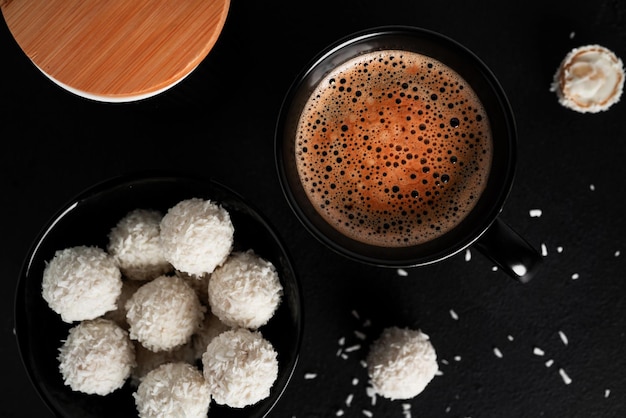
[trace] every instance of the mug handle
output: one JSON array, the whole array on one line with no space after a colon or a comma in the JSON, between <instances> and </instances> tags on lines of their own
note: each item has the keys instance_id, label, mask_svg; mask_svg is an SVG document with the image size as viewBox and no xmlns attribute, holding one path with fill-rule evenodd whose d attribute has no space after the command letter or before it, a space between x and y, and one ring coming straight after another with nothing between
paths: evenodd
<instances>
[{"instance_id":1,"label":"mug handle","mask_svg":"<svg viewBox=\"0 0 626 418\"><path fill-rule=\"evenodd\" d=\"M476 242L473 246L509 275L521 283L527 283L533 278L543 260L539 254L528 242L509 226L498 218L494 222Z\"/></svg>"}]
</instances>

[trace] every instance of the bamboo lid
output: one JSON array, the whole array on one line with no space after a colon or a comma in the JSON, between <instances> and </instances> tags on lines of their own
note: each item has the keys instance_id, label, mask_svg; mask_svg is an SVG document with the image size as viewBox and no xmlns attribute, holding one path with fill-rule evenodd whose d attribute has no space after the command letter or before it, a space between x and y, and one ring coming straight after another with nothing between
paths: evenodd
<instances>
[{"instance_id":1,"label":"bamboo lid","mask_svg":"<svg viewBox=\"0 0 626 418\"><path fill-rule=\"evenodd\" d=\"M224 25L231 0L0 0L0 6L8 27L19 45L36 66L46 75L61 86L79 95L101 101L118 102L137 100L155 95L175 85L191 72L206 56L214 45Z\"/></svg>"}]
</instances>

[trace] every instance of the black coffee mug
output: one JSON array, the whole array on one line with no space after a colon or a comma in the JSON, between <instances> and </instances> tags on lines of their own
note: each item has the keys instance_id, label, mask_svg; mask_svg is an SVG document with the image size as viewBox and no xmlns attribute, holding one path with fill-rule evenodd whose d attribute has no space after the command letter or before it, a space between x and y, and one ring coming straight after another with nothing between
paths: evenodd
<instances>
[{"instance_id":1,"label":"black coffee mug","mask_svg":"<svg viewBox=\"0 0 626 418\"><path fill-rule=\"evenodd\" d=\"M298 77L288 92L281 109L276 129L275 150L278 175L286 198L296 215L310 233L333 250L349 258L373 265L391 267L410 267L429 264L445 259L471 246L479 250L510 275L521 282L527 282L533 277L542 258L530 244L498 218L512 185L516 162L516 145L517 137L513 113L503 90L496 78L483 62L464 46L440 34L419 28L391 26L372 29L354 34L335 43L316 56ZM407 51L431 58L442 63L460 75L475 92L488 115L493 140L491 165L484 189L470 212L452 229L433 239L416 245L400 246L375 245L348 237L326 221L309 198L299 174L296 161L296 136L301 113L315 88L333 70L356 57L376 51Z\"/></svg>"}]
</instances>

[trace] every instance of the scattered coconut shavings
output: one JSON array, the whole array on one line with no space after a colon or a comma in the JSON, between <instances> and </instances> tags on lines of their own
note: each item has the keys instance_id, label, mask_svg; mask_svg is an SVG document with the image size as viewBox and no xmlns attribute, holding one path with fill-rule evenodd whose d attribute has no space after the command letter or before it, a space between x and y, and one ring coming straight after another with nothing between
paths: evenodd
<instances>
[{"instance_id":1,"label":"scattered coconut shavings","mask_svg":"<svg viewBox=\"0 0 626 418\"><path fill-rule=\"evenodd\" d=\"M458 355L454 357L454 360L458 362L461 361L462 357L461 359L461 356Z\"/></svg>"},{"instance_id":2,"label":"scattered coconut shavings","mask_svg":"<svg viewBox=\"0 0 626 418\"><path fill-rule=\"evenodd\" d=\"M548 252L547 247L545 243L542 243L541 246L541 253L544 257L548 255Z\"/></svg>"},{"instance_id":3,"label":"scattered coconut shavings","mask_svg":"<svg viewBox=\"0 0 626 418\"><path fill-rule=\"evenodd\" d=\"M611 390L609 389L605 389L604 396L606 398L608 398L610 396Z\"/></svg>"},{"instance_id":4,"label":"scattered coconut shavings","mask_svg":"<svg viewBox=\"0 0 626 418\"><path fill-rule=\"evenodd\" d=\"M501 351L498 347L494 347L493 350L494 353L496 357L501 358L503 357L503 355Z\"/></svg>"},{"instance_id":5,"label":"scattered coconut shavings","mask_svg":"<svg viewBox=\"0 0 626 418\"><path fill-rule=\"evenodd\" d=\"M596 189L594 184L590 184L589 188L590 188L591 191L595 191Z\"/></svg>"},{"instance_id":6,"label":"scattered coconut shavings","mask_svg":"<svg viewBox=\"0 0 626 418\"><path fill-rule=\"evenodd\" d=\"M614 254L615 257L619 257L621 253L620 250L616 250Z\"/></svg>"},{"instance_id":7,"label":"scattered coconut shavings","mask_svg":"<svg viewBox=\"0 0 626 418\"><path fill-rule=\"evenodd\" d=\"M362 361L361 359L360 364L363 368L367 368L367 364L363 359Z\"/></svg>"},{"instance_id":8,"label":"scattered coconut shavings","mask_svg":"<svg viewBox=\"0 0 626 418\"><path fill-rule=\"evenodd\" d=\"M358 320L360 320L360 316L359 314L356 310L352 310L351 312L354 317Z\"/></svg>"},{"instance_id":9,"label":"scattered coconut shavings","mask_svg":"<svg viewBox=\"0 0 626 418\"><path fill-rule=\"evenodd\" d=\"M404 277L408 276L408 272L404 269L400 269L402 268L398 269L397 270L397 275L400 276Z\"/></svg>"},{"instance_id":10,"label":"scattered coconut shavings","mask_svg":"<svg viewBox=\"0 0 626 418\"><path fill-rule=\"evenodd\" d=\"M533 350L533 354L537 355L538 356L544 356L545 354L545 353L541 348L535 347Z\"/></svg>"},{"instance_id":11,"label":"scattered coconut shavings","mask_svg":"<svg viewBox=\"0 0 626 418\"><path fill-rule=\"evenodd\" d=\"M311 380L317 378L317 373L305 373L304 375L304 379L307 380Z\"/></svg>"},{"instance_id":12,"label":"scattered coconut shavings","mask_svg":"<svg viewBox=\"0 0 626 418\"><path fill-rule=\"evenodd\" d=\"M471 260L472 256L472 254L470 250L468 248L465 253L465 261L468 262Z\"/></svg>"},{"instance_id":13,"label":"scattered coconut shavings","mask_svg":"<svg viewBox=\"0 0 626 418\"><path fill-rule=\"evenodd\" d=\"M448 360L444 359L442 359L440 360L442 364L447 365L449 364Z\"/></svg>"},{"instance_id":14,"label":"scattered coconut shavings","mask_svg":"<svg viewBox=\"0 0 626 418\"><path fill-rule=\"evenodd\" d=\"M541 217L542 215L542 210L540 209L531 209L529 212L530 217Z\"/></svg>"},{"instance_id":15,"label":"scattered coconut shavings","mask_svg":"<svg viewBox=\"0 0 626 418\"><path fill-rule=\"evenodd\" d=\"M359 379L357 378L353 378L352 381L352 385L354 386L358 385L359 381Z\"/></svg>"},{"instance_id":16,"label":"scattered coconut shavings","mask_svg":"<svg viewBox=\"0 0 626 418\"><path fill-rule=\"evenodd\" d=\"M548 368L552 366L554 362L554 360L550 359L549 360L545 362L545 366Z\"/></svg>"},{"instance_id":17,"label":"scattered coconut shavings","mask_svg":"<svg viewBox=\"0 0 626 418\"><path fill-rule=\"evenodd\" d=\"M458 314L452 309L451 308L449 312L451 317L451 318L455 320L458 320L459 318Z\"/></svg>"},{"instance_id":18,"label":"scattered coconut shavings","mask_svg":"<svg viewBox=\"0 0 626 418\"><path fill-rule=\"evenodd\" d=\"M558 253L562 253L564 250L565 249L561 246L558 246L556 249Z\"/></svg>"},{"instance_id":19,"label":"scattered coconut shavings","mask_svg":"<svg viewBox=\"0 0 626 418\"><path fill-rule=\"evenodd\" d=\"M508 335L507 338L508 340L512 342L513 340L514 342L514 337L512 335Z\"/></svg>"},{"instance_id":20,"label":"scattered coconut shavings","mask_svg":"<svg viewBox=\"0 0 626 418\"><path fill-rule=\"evenodd\" d=\"M498 267L496 266L494 266L490 269L494 272L498 271Z\"/></svg>"},{"instance_id":21,"label":"scattered coconut shavings","mask_svg":"<svg viewBox=\"0 0 626 418\"><path fill-rule=\"evenodd\" d=\"M335 416L342 416L344 415L344 411L341 409L340 409L336 411Z\"/></svg>"},{"instance_id":22,"label":"scattered coconut shavings","mask_svg":"<svg viewBox=\"0 0 626 418\"><path fill-rule=\"evenodd\" d=\"M560 374L565 384L567 385L571 384L572 380L571 379L567 374L564 369L560 368L559 370L559 374Z\"/></svg>"},{"instance_id":23,"label":"scattered coconut shavings","mask_svg":"<svg viewBox=\"0 0 626 418\"><path fill-rule=\"evenodd\" d=\"M438 370L435 372L436 377L437 376L443 376L444 373L442 372L444 371Z\"/></svg>"},{"instance_id":24,"label":"scattered coconut shavings","mask_svg":"<svg viewBox=\"0 0 626 418\"><path fill-rule=\"evenodd\" d=\"M369 327L371 325L371 321L368 319L367 319L363 322L362 326L365 328Z\"/></svg>"},{"instance_id":25,"label":"scattered coconut shavings","mask_svg":"<svg viewBox=\"0 0 626 418\"><path fill-rule=\"evenodd\" d=\"M572 280L576 280L580 278L580 277L579 273L576 273L572 274L571 278Z\"/></svg>"},{"instance_id":26,"label":"scattered coconut shavings","mask_svg":"<svg viewBox=\"0 0 626 418\"><path fill-rule=\"evenodd\" d=\"M565 346L569 345L568 344L568 338L563 332L559 330L558 333L560 338Z\"/></svg>"},{"instance_id":27,"label":"scattered coconut shavings","mask_svg":"<svg viewBox=\"0 0 626 418\"><path fill-rule=\"evenodd\" d=\"M411 418L411 404L405 403L403 403L402 406L402 411L404 418Z\"/></svg>"},{"instance_id":28,"label":"scattered coconut shavings","mask_svg":"<svg viewBox=\"0 0 626 418\"><path fill-rule=\"evenodd\" d=\"M572 39L575 37L575 32L572 31L569 35L569 38Z\"/></svg>"},{"instance_id":29,"label":"scattered coconut shavings","mask_svg":"<svg viewBox=\"0 0 626 418\"><path fill-rule=\"evenodd\" d=\"M350 407L354 398L354 396L351 392L346 398L345 403L347 407Z\"/></svg>"},{"instance_id":30,"label":"scattered coconut shavings","mask_svg":"<svg viewBox=\"0 0 626 418\"><path fill-rule=\"evenodd\" d=\"M368 417L373 417L373 413L371 411L367 410L363 409L365 410L362 410L363 415L367 416Z\"/></svg>"}]
</instances>

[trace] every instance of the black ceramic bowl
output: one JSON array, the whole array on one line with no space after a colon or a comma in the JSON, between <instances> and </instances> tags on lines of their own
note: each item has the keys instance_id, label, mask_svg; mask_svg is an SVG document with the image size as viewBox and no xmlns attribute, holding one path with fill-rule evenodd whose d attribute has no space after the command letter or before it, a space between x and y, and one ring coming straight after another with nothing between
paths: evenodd
<instances>
[{"instance_id":1,"label":"black ceramic bowl","mask_svg":"<svg viewBox=\"0 0 626 418\"><path fill-rule=\"evenodd\" d=\"M206 179L172 176L137 176L117 178L99 184L82 193L62 208L43 229L26 258L16 292L15 330L21 356L31 381L45 403L57 416L74 418L131 417L137 415L132 393L135 389L129 381L120 389L107 396L89 395L73 391L63 383L57 360L58 350L73 325L65 323L48 306L41 296L42 275L46 262L52 259L55 251L76 245L94 245L106 248L107 236L111 228L129 211L137 208L156 209L165 212L181 200L194 197L208 199L222 205L230 214L235 230L235 250L254 249L257 254L273 263L277 269L284 289L283 299L275 315L260 331L274 346L278 354L279 373L269 397L256 404L240 409L229 408L212 403L209 415L213 418L258 418L266 416L281 396L293 373L298 357L302 333L302 319L299 284L283 244L266 220L240 196L226 187Z\"/></svg>"}]
</instances>

